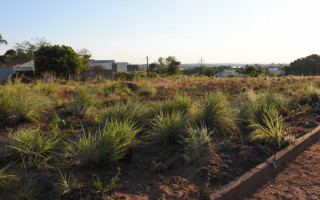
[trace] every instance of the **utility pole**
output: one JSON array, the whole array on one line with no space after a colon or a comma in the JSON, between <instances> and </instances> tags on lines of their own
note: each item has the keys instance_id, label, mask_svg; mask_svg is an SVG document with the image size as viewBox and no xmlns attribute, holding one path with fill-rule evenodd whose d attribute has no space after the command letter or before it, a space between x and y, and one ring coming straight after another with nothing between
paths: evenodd
<instances>
[{"instance_id":1,"label":"utility pole","mask_svg":"<svg viewBox=\"0 0 320 200\"><path fill-rule=\"evenodd\" d=\"M147 62L147 76L149 80L149 67L148 60L148 56L146 56Z\"/></svg>"}]
</instances>

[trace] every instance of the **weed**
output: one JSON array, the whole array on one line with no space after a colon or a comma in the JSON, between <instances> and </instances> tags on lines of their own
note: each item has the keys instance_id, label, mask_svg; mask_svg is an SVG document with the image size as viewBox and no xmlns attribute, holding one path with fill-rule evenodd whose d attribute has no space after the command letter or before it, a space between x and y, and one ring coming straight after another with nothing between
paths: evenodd
<instances>
[{"instance_id":1,"label":"weed","mask_svg":"<svg viewBox=\"0 0 320 200\"><path fill-rule=\"evenodd\" d=\"M301 105L309 104L310 105L320 102L319 101L320 90L316 87L310 84L305 86L299 91L297 102Z\"/></svg>"},{"instance_id":2,"label":"weed","mask_svg":"<svg viewBox=\"0 0 320 200\"><path fill-rule=\"evenodd\" d=\"M129 93L130 91L130 90L125 83L118 81L117 82L107 81L105 86L104 89L105 93L108 95L112 94L116 94Z\"/></svg>"}]
</instances>

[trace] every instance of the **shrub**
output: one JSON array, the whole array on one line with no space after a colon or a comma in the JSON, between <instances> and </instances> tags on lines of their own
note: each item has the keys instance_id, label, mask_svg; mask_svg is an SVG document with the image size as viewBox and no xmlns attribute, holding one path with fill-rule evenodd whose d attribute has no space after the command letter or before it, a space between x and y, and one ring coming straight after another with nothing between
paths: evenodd
<instances>
[{"instance_id":1,"label":"shrub","mask_svg":"<svg viewBox=\"0 0 320 200\"><path fill-rule=\"evenodd\" d=\"M43 116L46 112L46 110L50 104L50 103L48 99L42 96L35 94L22 93L22 91L12 95L11 101L11 105L9 108L9 120L14 123L19 123L23 122L32 121L37 122L41 116Z\"/></svg>"},{"instance_id":2,"label":"shrub","mask_svg":"<svg viewBox=\"0 0 320 200\"><path fill-rule=\"evenodd\" d=\"M180 112L176 111L171 112L173 113L163 112L161 112L155 116L151 126L152 126L151 135L156 141L158 141L162 142L165 146L168 144L177 143L177 142L181 137L185 135L188 124L188 120L187 117Z\"/></svg>"},{"instance_id":3,"label":"shrub","mask_svg":"<svg viewBox=\"0 0 320 200\"><path fill-rule=\"evenodd\" d=\"M72 102L67 108L67 110L73 114L74 116L82 118L89 110L95 108L98 104L98 102L96 96L89 90L85 88L80 88L74 95L72 101Z\"/></svg>"},{"instance_id":4,"label":"shrub","mask_svg":"<svg viewBox=\"0 0 320 200\"><path fill-rule=\"evenodd\" d=\"M59 143L59 138L52 136L45 135L40 133L39 130L26 127L20 127L17 131L9 135L8 145L9 151L13 156L17 157L21 157L22 160L30 164L34 164L45 159L55 152L58 141Z\"/></svg>"},{"instance_id":5,"label":"shrub","mask_svg":"<svg viewBox=\"0 0 320 200\"><path fill-rule=\"evenodd\" d=\"M225 96L223 95L221 91L217 91L210 93L206 96L204 100L203 105L199 108L200 110L196 117L196 121L198 125L201 125L202 123L211 130L213 130L214 136L219 137L227 135L232 135L237 132L236 116L234 111L231 107Z\"/></svg>"},{"instance_id":6,"label":"shrub","mask_svg":"<svg viewBox=\"0 0 320 200\"><path fill-rule=\"evenodd\" d=\"M102 115L102 124L105 124L105 122L109 122L113 120L115 120L119 122L123 122L128 121L135 125L137 127L141 127L145 124L145 120L150 117L149 116L149 110L147 106L142 103L141 103L137 101L131 100L126 103L120 103L115 105L111 107L105 112Z\"/></svg>"},{"instance_id":7,"label":"shrub","mask_svg":"<svg viewBox=\"0 0 320 200\"><path fill-rule=\"evenodd\" d=\"M81 165L94 165L101 166L112 165L117 164L119 160L125 156L130 148L135 144L135 137L139 130L134 128L134 126L127 121L123 122L114 121L110 121L105 123L104 127L100 129L94 134L89 133L88 135L83 134L78 136L77 140L68 142L66 147L67 155L71 156L79 160Z\"/></svg>"},{"instance_id":8,"label":"shrub","mask_svg":"<svg viewBox=\"0 0 320 200\"><path fill-rule=\"evenodd\" d=\"M141 96L146 96L153 97L156 93L157 91L155 87L149 82L146 82L142 83L142 84L138 90L138 95Z\"/></svg>"},{"instance_id":9,"label":"shrub","mask_svg":"<svg viewBox=\"0 0 320 200\"><path fill-rule=\"evenodd\" d=\"M310 104L311 105L319 102L319 98L320 90L316 87L310 84L310 85L305 86L299 91L298 98L297 100L300 105Z\"/></svg>"},{"instance_id":10,"label":"shrub","mask_svg":"<svg viewBox=\"0 0 320 200\"><path fill-rule=\"evenodd\" d=\"M208 131L208 129L204 126L202 127L189 127L187 133L186 137L182 137L179 143L182 145L182 150L187 154L192 157L196 157L200 156L201 151L208 145L211 143L211 137L213 132Z\"/></svg>"}]
</instances>

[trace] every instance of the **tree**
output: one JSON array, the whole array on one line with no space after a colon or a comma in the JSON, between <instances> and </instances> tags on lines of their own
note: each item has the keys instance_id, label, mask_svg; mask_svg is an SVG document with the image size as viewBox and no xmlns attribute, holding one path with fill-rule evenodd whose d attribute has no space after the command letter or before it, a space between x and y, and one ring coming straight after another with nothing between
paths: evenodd
<instances>
[{"instance_id":1,"label":"tree","mask_svg":"<svg viewBox=\"0 0 320 200\"><path fill-rule=\"evenodd\" d=\"M7 45L9 43L7 41L3 39L1 33L0 35L0 44L4 44Z\"/></svg>"},{"instance_id":2,"label":"tree","mask_svg":"<svg viewBox=\"0 0 320 200\"><path fill-rule=\"evenodd\" d=\"M302 58L300 58L290 63L290 65L284 68L285 70L285 74L290 75L288 74L297 75L319 75L320 73L320 56L316 54L312 54L312 55Z\"/></svg>"},{"instance_id":3,"label":"tree","mask_svg":"<svg viewBox=\"0 0 320 200\"><path fill-rule=\"evenodd\" d=\"M48 45L46 46L41 46L38 50L34 52L34 56L35 60L34 61L37 71L42 72L47 71L51 71L55 73L59 76L68 75L66 74L75 73L79 73L83 68L83 66L81 60L79 56L71 47L62 45L63 46L57 45L50 46Z\"/></svg>"},{"instance_id":4,"label":"tree","mask_svg":"<svg viewBox=\"0 0 320 200\"><path fill-rule=\"evenodd\" d=\"M80 58L84 69L88 69L89 67L89 63L91 55L90 51L88 49L82 48L84 49L77 50L77 52Z\"/></svg>"},{"instance_id":5,"label":"tree","mask_svg":"<svg viewBox=\"0 0 320 200\"><path fill-rule=\"evenodd\" d=\"M256 76L257 71L256 67L252 66L246 66L244 72L247 76L254 77Z\"/></svg>"},{"instance_id":6,"label":"tree","mask_svg":"<svg viewBox=\"0 0 320 200\"><path fill-rule=\"evenodd\" d=\"M25 41L20 43L16 43L15 48L15 49L17 53L17 58L20 59L33 59L34 57L34 52L36 51L42 46L50 45L50 43L45 40L45 38L41 37L43 38L35 38L30 40L32 41Z\"/></svg>"}]
</instances>

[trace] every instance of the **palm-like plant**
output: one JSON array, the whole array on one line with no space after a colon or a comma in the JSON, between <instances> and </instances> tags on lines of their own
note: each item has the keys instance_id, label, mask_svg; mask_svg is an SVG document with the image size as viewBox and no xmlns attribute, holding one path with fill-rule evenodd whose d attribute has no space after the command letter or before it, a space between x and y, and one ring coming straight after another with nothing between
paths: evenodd
<instances>
[{"instance_id":1,"label":"palm-like plant","mask_svg":"<svg viewBox=\"0 0 320 200\"><path fill-rule=\"evenodd\" d=\"M2 35L0 33L0 44L5 44L6 46L8 42L2 38Z\"/></svg>"}]
</instances>

